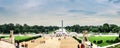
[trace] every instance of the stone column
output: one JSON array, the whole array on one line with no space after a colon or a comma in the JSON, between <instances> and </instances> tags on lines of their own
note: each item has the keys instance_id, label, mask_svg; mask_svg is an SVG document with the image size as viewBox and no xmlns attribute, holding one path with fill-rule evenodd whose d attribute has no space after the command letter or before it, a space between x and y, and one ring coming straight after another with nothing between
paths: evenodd
<instances>
[{"instance_id":1,"label":"stone column","mask_svg":"<svg viewBox=\"0 0 120 48\"><path fill-rule=\"evenodd\" d=\"M11 44L14 44L14 39L13 30L10 30L10 40Z\"/></svg>"},{"instance_id":2,"label":"stone column","mask_svg":"<svg viewBox=\"0 0 120 48\"><path fill-rule=\"evenodd\" d=\"M83 35L82 44L83 44L85 48L87 47L85 43L85 42L89 41L87 39L87 33L88 31L86 29L84 32L83 30Z\"/></svg>"},{"instance_id":3,"label":"stone column","mask_svg":"<svg viewBox=\"0 0 120 48\"><path fill-rule=\"evenodd\" d=\"M86 30L84 31L83 32L83 41L85 41L86 43L87 37L87 32L89 31Z\"/></svg>"}]
</instances>

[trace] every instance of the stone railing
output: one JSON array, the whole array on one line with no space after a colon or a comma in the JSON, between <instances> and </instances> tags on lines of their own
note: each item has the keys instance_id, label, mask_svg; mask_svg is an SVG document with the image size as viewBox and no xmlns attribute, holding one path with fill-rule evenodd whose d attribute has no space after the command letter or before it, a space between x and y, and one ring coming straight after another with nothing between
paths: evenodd
<instances>
[{"instance_id":1,"label":"stone railing","mask_svg":"<svg viewBox=\"0 0 120 48\"><path fill-rule=\"evenodd\" d=\"M11 43L11 39L9 38L2 38L1 41L5 41L6 42Z\"/></svg>"}]
</instances>

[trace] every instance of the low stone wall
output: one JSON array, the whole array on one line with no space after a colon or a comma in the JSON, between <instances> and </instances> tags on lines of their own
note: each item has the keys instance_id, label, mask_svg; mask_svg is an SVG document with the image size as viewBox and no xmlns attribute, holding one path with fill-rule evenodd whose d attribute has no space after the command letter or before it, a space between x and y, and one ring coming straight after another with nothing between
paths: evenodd
<instances>
[{"instance_id":1,"label":"low stone wall","mask_svg":"<svg viewBox=\"0 0 120 48\"><path fill-rule=\"evenodd\" d=\"M1 41L5 41L6 42L11 43L11 39L9 38L2 38Z\"/></svg>"}]
</instances>

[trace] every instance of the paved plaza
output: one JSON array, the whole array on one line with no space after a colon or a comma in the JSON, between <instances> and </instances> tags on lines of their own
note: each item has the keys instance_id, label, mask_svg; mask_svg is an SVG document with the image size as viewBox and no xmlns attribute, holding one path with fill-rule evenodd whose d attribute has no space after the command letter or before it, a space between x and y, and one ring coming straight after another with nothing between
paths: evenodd
<instances>
[{"instance_id":1,"label":"paved plaza","mask_svg":"<svg viewBox=\"0 0 120 48\"><path fill-rule=\"evenodd\" d=\"M77 48L77 45L80 44L76 40L70 37L64 38L64 37L53 37L52 39L51 37L39 38L38 39L34 40L34 42L28 41L28 42L23 42L21 43L22 44L22 43L27 43L28 44L28 48ZM44 43L40 43L40 42L44 42ZM61 39L59 40L59 38ZM44 41L45 41L45 42Z\"/></svg>"}]
</instances>

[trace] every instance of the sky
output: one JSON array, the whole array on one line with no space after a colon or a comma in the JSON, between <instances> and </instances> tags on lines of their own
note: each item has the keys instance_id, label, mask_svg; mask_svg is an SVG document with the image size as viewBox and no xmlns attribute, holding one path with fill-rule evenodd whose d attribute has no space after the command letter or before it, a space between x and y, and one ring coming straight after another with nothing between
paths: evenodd
<instances>
[{"instance_id":1,"label":"sky","mask_svg":"<svg viewBox=\"0 0 120 48\"><path fill-rule=\"evenodd\" d=\"M11 23L18 24L16 23L20 24L37 25L43 25L48 26L50 25L55 26L53 25L57 26L61 26L61 20L65 21L64 22L64 26L69 26L77 24L82 25L101 25L105 23L114 24L120 25L120 0L0 0L0 24Z\"/></svg>"}]
</instances>

